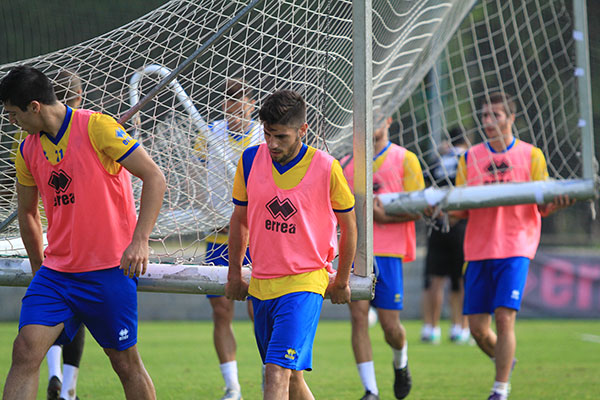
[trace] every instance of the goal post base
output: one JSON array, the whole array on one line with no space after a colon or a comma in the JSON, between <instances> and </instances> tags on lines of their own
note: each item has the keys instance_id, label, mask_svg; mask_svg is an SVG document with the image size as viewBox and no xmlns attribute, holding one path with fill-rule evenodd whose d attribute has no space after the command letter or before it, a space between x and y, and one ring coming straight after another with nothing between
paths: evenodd
<instances>
[{"instance_id":1,"label":"goal post base","mask_svg":"<svg viewBox=\"0 0 600 400\"><path fill-rule=\"evenodd\" d=\"M582 201L598 198L598 189L593 179L573 179L560 181L553 180L529 182L496 184L438 189L430 188L421 191L398 193L387 193L379 196L387 213L394 214L421 212L428 206L439 206L444 210L461 210L490 207L523 204L542 204L550 202L558 195L567 195L571 198Z\"/></svg>"},{"instance_id":2,"label":"goal post base","mask_svg":"<svg viewBox=\"0 0 600 400\"><path fill-rule=\"evenodd\" d=\"M148 292L223 295L227 276L228 268L224 267L203 265L179 265L149 264L145 275L139 277L138 292ZM24 258L1 258L0 263L0 286L8 286L27 287L32 278L29 260ZM369 300L373 298L374 292L374 276L363 277L351 274L350 281L352 300ZM242 271L243 280L250 281L251 272L250 268L244 267Z\"/></svg>"}]
</instances>

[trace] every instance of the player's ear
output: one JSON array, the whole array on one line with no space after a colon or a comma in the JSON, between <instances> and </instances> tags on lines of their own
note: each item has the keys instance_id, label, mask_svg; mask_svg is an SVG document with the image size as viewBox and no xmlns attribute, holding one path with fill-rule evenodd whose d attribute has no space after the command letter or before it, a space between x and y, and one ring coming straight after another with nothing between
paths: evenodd
<instances>
[{"instance_id":1,"label":"player's ear","mask_svg":"<svg viewBox=\"0 0 600 400\"><path fill-rule=\"evenodd\" d=\"M35 113L39 113L41 106L40 102L34 100L32 101L31 101L27 107L29 111L31 111Z\"/></svg>"},{"instance_id":2,"label":"player's ear","mask_svg":"<svg viewBox=\"0 0 600 400\"><path fill-rule=\"evenodd\" d=\"M306 134L308 128L308 124L306 123L305 123L300 127L299 131L299 135L302 140Z\"/></svg>"}]
</instances>

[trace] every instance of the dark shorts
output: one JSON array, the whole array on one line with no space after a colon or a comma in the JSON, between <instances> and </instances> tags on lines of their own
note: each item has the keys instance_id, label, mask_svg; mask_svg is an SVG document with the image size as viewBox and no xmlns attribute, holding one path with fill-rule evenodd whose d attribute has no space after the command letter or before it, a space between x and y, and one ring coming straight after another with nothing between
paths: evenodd
<instances>
[{"instance_id":1,"label":"dark shorts","mask_svg":"<svg viewBox=\"0 0 600 400\"><path fill-rule=\"evenodd\" d=\"M425 290L429 287L431 276L449 277L451 280L451 290L456 291L460 290L460 283L464 262L463 244L466 226L466 220L461 220L455 225L447 233L443 233L439 230L433 230L428 240L428 249L426 258L425 273Z\"/></svg>"},{"instance_id":2,"label":"dark shorts","mask_svg":"<svg viewBox=\"0 0 600 400\"><path fill-rule=\"evenodd\" d=\"M137 340L137 278L127 278L118 267L101 270L79 273L69 273L59 272L42 266L35 275L24 296L20 316L19 329L26 325L34 324L52 326L64 323L64 329L55 344L63 344L71 342L83 322L101 347L120 350L124 350L136 344Z\"/></svg>"}]
</instances>

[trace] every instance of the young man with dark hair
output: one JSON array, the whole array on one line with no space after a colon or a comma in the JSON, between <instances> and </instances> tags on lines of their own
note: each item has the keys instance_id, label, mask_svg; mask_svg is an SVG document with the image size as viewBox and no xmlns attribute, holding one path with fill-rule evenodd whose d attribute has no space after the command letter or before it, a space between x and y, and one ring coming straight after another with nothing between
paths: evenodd
<instances>
[{"instance_id":1,"label":"young man with dark hair","mask_svg":"<svg viewBox=\"0 0 600 400\"><path fill-rule=\"evenodd\" d=\"M490 207L450 213L455 217L468 218L464 243L465 260L467 264L464 274L465 294L463 310L468 317L471 334L482 351L493 360L496 370L495 381L488 400L504 400L508 398L510 376L515 363L516 338L514 329L517 312L520 308L530 261L535 255L539 243L541 231L541 218L574 203L568 196L557 196L552 203L542 205L530 204ZM456 186L546 180L548 176L545 158L541 150L514 137L512 131L516 110L516 103L506 93L494 92L485 98L481 105L481 119L487 140L471 148L460 158L456 178ZM491 328L492 313L495 317L496 333Z\"/></svg>"},{"instance_id":2,"label":"young man with dark hair","mask_svg":"<svg viewBox=\"0 0 600 400\"><path fill-rule=\"evenodd\" d=\"M222 146L219 158L207 154L218 149L211 149L206 138L199 136L194 149L205 155L206 166L208 170L208 188L211 194L210 199L212 207L219 212L231 206L231 188L222 183L230 180L234 177L226 175L229 168L234 166L245 148L259 144L263 138L262 125L251 118L255 102L252 89L241 78L233 78L226 81L223 105L224 118L209 124L209 134L213 136L211 143L217 143ZM221 400L238 400L242 398L238 375L236 356L236 342L232 326L234 311L233 300L217 295L207 295L213 312L212 316L214 324L213 339L220 365L220 369L226 386L225 393ZM226 225L207 238L206 264L228 266L228 229ZM249 253L245 255L244 265L250 263Z\"/></svg>"},{"instance_id":3,"label":"young man with dark hair","mask_svg":"<svg viewBox=\"0 0 600 400\"><path fill-rule=\"evenodd\" d=\"M255 336L265 369L264 398L269 400L314 398L303 377L303 370L312 370L312 348L324 296L327 291L333 303L347 303L350 299L349 275L356 248L357 231L354 210L354 200L338 162L326 153L301 143L308 130L305 99L293 91L280 90L265 98L259 113L264 129L265 144L246 149L239 161L234 183L233 196L235 207L231 220L229 238L229 270L225 293L229 299L244 300L249 293L254 307ZM252 278L249 285L241 279L242 262L248 244L252 258ZM341 228L338 269L334 281L330 284L331 263L337 251L337 225Z\"/></svg>"},{"instance_id":4,"label":"young man with dark hair","mask_svg":"<svg viewBox=\"0 0 600 400\"><path fill-rule=\"evenodd\" d=\"M416 255L416 237L414 221L419 219L421 215L407 213L396 215L387 215L377 194L422 190L425 186L421 166L415 154L389 141L389 129L392 122L392 117L384 119L374 130L373 189L375 197L373 203L373 232L374 268L377 279L375 287L375 295L372 301L364 300L352 301L350 305L352 328L352 345L359 375L365 389L364 400L379 400L379 393L376 381L372 349L369 334L368 312L371 305L375 308L387 343L392 351L394 374L394 394L397 399L402 399L408 396L412 386L412 380L408 365L408 360L406 331L400 319L400 312L403 308L403 264L414 260ZM353 188L354 164L343 159L345 175Z\"/></svg>"},{"instance_id":5,"label":"young man with dark hair","mask_svg":"<svg viewBox=\"0 0 600 400\"><path fill-rule=\"evenodd\" d=\"M43 73L32 67L20 66L12 69L0 82L0 99L11 123L30 133L20 145L16 158L18 210L20 231L34 276L23 299L18 334L14 342L12 364L4 386L3 399L35 399L37 390L40 365L51 344L70 342L83 322L104 349L121 381L127 399L155 399L154 387L137 350L137 277L146 271L149 253L148 239L160 209L166 185L163 174L142 148L109 116L87 110L75 110L58 102L51 82ZM137 219L129 172L143 180L139 215ZM48 223L48 246L44 250L38 201L41 196Z\"/></svg>"}]
</instances>

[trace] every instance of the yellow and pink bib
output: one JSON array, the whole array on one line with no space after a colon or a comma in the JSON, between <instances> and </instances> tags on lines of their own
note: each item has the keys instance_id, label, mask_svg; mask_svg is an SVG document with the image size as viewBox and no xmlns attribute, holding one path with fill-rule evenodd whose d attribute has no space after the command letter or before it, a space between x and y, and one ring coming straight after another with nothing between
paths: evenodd
<instances>
[{"instance_id":1,"label":"yellow and pink bib","mask_svg":"<svg viewBox=\"0 0 600 400\"><path fill-rule=\"evenodd\" d=\"M69 141L64 157L54 166L45 158L39 135L29 135L25 140L22 149L25 162L34 179L41 196L48 221L48 246L44 252L45 258L43 263L46 267L63 272L85 272L115 267L119 265L122 254L131 241L136 222L136 213L129 172L122 167L115 175L107 172L100 161L91 143L88 132L88 123L93 111L85 110L74 110Z\"/></svg>"}]
</instances>

